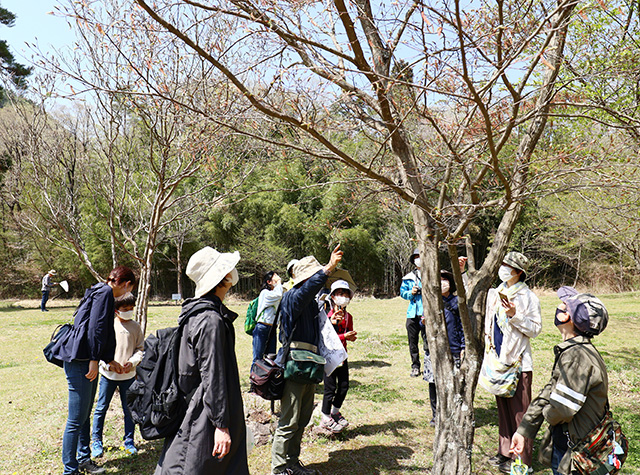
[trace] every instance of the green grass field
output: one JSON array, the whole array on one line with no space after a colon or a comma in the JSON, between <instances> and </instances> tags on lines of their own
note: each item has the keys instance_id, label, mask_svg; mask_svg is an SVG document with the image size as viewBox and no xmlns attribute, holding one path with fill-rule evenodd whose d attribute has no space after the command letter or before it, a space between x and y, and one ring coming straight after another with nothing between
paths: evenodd
<instances>
[{"instance_id":1,"label":"green grass field","mask_svg":"<svg viewBox=\"0 0 640 475\"><path fill-rule=\"evenodd\" d=\"M431 449L434 431L428 424L431 417L426 384L419 378L410 378L404 314L407 306L399 297L391 300L358 299L349 306L360 338L349 347L351 387L342 411L352 424L344 433L331 438L312 433L304 438L301 460L308 465L321 471L324 475L345 474L356 475L428 473L432 463ZM66 419L67 388L63 371L43 360L42 350L55 326L72 318L73 307L56 307L44 315L37 309L16 308L5 301L0 308L0 474L59 474L63 472L60 458L62 434ZM622 294L602 297L610 312L611 320L605 333L593 341L605 358L609 369L611 407L615 416L622 424L630 443L630 454L622 474L640 473L640 455L637 448L640 432L640 294ZM137 439L139 454L131 458L121 451L122 421L119 399L115 396L107 418L105 432L106 455L100 460L110 474L152 474L161 444ZM497 449L497 418L494 399L479 388L475 399L476 429L474 453L474 474L499 473L488 466L487 460ZM534 340L534 395L549 377L553 360L552 348L559 340L559 334L553 325L553 310L557 302L553 296L542 297L544 332ZM236 321L237 337L236 347L244 393L248 388L248 372L251 355L251 338L242 331L243 316ZM149 308L148 331L174 325L180 309L176 306L158 306ZM268 474L270 467L270 445L255 448L250 457L251 474ZM239 302L229 306L243 315L247 303ZM550 474L550 470L535 464L535 473ZM321 402L321 386L315 401Z\"/></svg>"}]
</instances>

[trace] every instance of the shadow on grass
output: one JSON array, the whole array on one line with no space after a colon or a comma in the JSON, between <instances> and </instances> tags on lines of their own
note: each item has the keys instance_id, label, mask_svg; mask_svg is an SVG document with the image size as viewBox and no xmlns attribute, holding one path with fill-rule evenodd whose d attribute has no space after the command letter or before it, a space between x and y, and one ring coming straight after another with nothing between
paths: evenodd
<instances>
[{"instance_id":1,"label":"shadow on grass","mask_svg":"<svg viewBox=\"0 0 640 475\"><path fill-rule=\"evenodd\" d=\"M423 473L424 468L413 465L414 466L401 465L398 461L411 459L414 452L411 448L404 446L373 445L354 450L340 450L334 451L329 454L329 459L326 463L308 465L308 467L321 471L322 473L338 475L343 474L362 474L373 475L398 471L402 470L403 473L412 472L418 472Z\"/></svg>"},{"instance_id":2,"label":"shadow on grass","mask_svg":"<svg viewBox=\"0 0 640 475\"><path fill-rule=\"evenodd\" d=\"M635 364L640 358L640 348L622 348L613 350L609 348L598 348L600 353L606 361L607 367L609 372L635 368Z\"/></svg>"},{"instance_id":3,"label":"shadow on grass","mask_svg":"<svg viewBox=\"0 0 640 475\"><path fill-rule=\"evenodd\" d=\"M493 425L497 427L498 423L498 419L497 408L494 401L489 408L479 407L474 408L475 423L475 427L478 428L482 427L486 425Z\"/></svg>"},{"instance_id":4,"label":"shadow on grass","mask_svg":"<svg viewBox=\"0 0 640 475\"><path fill-rule=\"evenodd\" d=\"M399 420L395 421L390 421L378 424L368 424L356 426L347 430L344 435L350 438L362 435L365 436L371 436L380 433L392 432L396 437L401 436L399 430L415 428L415 424L413 422L405 420Z\"/></svg>"},{"instance_id":5,"label":"shadow on grass","mask_svg":"<svg viewBox=\"0 0 640 475\"><path fill-rule=\"evenodd\" d=\"M95 459L97 463L107 469L109 473L115 473L125 475L153 474L163 446L163 440L157 441L141 441L135 444L139 450L138 454L131 456L120 450L116 447L106 447L105 456L100 459Z\"/></svg>"},{"instance_id":6,"label":"shadow on grass","mask_svg":"<svg viewBox=\"0 0 640 475\"><path fill-rule=\"evenodd\" d=\"M379 360L375 360L370 360L349 361L349 369L357 369L370 367L374 367L378 368L383 367L388 367L392 365L385 361Z\"/></svg>"}]
</instances>

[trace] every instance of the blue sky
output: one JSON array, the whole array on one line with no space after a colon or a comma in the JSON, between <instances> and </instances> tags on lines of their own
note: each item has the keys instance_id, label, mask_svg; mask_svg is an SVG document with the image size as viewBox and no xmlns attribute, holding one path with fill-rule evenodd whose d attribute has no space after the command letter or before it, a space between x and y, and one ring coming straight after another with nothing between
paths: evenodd
<instances>
[{"instance_id":1,"label":"blue sky","mask_svg":"<svg viewBox=\"0 0 640 475\"><path fill-rule=\"evenodd\" d=\"M0 5L17 15L15 25L11 28L0 26L0 39L6 40L18 61L28 65L33 55L25 43L37 43L42 52L48 53L54 48L60 49L72 44L75 38L75 33L69 26L66 19L50 14L60 2L56 0L0 0Z\"/></svg>"}]
</instances>

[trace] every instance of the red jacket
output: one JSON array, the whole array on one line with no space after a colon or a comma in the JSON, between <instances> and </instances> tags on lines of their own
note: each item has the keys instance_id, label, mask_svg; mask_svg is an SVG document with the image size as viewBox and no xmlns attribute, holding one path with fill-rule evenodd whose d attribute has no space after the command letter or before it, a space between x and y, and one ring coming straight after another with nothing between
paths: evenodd
<instances>
[{"instance_id":1,"label":"red jacket","mask_svg":"<svg viewBox=\"0 0 640 475\"><path fill-rule=\"evenodd\" d=\"M346 351L347 345L347 341L345 337L345 333L353 330L353 318L351 314L345 311L345 317L337 324L333 325ZM330 320L334 312L334 307L329 311L327 315Z\"/></svg>"}]
</instances>

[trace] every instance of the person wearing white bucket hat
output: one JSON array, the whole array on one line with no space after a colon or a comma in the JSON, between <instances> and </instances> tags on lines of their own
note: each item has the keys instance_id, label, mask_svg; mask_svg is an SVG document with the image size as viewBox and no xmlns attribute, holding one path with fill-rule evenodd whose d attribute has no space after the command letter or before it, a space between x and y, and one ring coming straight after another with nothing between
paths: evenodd
<instances>
[{"instance_id":1,"label":"person wearing white bucket hat","mask_svg":"<svg viewBox=\"0 0 640 475\"><path fill-rule=\"evenodd\" d=\"M280 308L281 322L280 340L284 345L291 337L292 343L311 351L319 345L320 331L318 320L319 308L315 298L342 258L343 253L338 245L332 252L329 263L323 267L313 256L306 256L293 266L293 277L294 287L283 295ZM281 404L281 413L272 446L272 474L311 475L319 473L303 466L299 459L302 437L306 426L310 421L314 406L314 397L316 384L305 384L286 379ZM282 348L278 356L278 362L284 365Z\"/></svg>"},{"instance_id":2,"label":"person wearing white bucket hat","mask_svg":"<svg viewBox=\"0 0 640 475\"><path fill-rule=\"evenodd\" d=\"M238 316L222 303L230 288L238 282L236 266L240 259L239 252L221 253L210 247L205 247L191 256L185 273L196 284L195 297L184 302L179 320L188 319L181 336L178 362L179 384L181 392L191 395L185 418L175 436L167 438L154 475L206 475L219 474L248 475L246 436L243 405L235 349L235 334L233 322Z\"/></svg>"},{"instance_id":3,"label":"person wearing white bucket hat","mask_svg":"<svg viewBox=\"0 0 640 475\"><path fill-rule=\"evenodd\" d=\"M322 405L322 414L320 426L334 433L339 433L349 425L348 421L342 415L340 410L345 399L349 388L349 369L347 359L330 374L324 374L324 395ZM353 330L353 317L347 310L347 306L353 297L353 292L346 280L337 280L332 283L328 299L329 309L327 315L346 351L348 341L354 342L357 338L357 332Z\"/></svg>"},{"instance_id":4,"label":"person wearing white bucket hat","mask_svg":"<svg viewBox=\"0 0 640 475\"><path fill-rule=\"evenodd\" d=\"M41 307L41 311L44 312L49 311L46 308L46 304L49 298L50 292L53 286L57 285L59 284L52 281L52 277L56 276L57 274L56 270L53 269L43 276L41 289L42 293Z\"/></svg>"}]
</instances>

